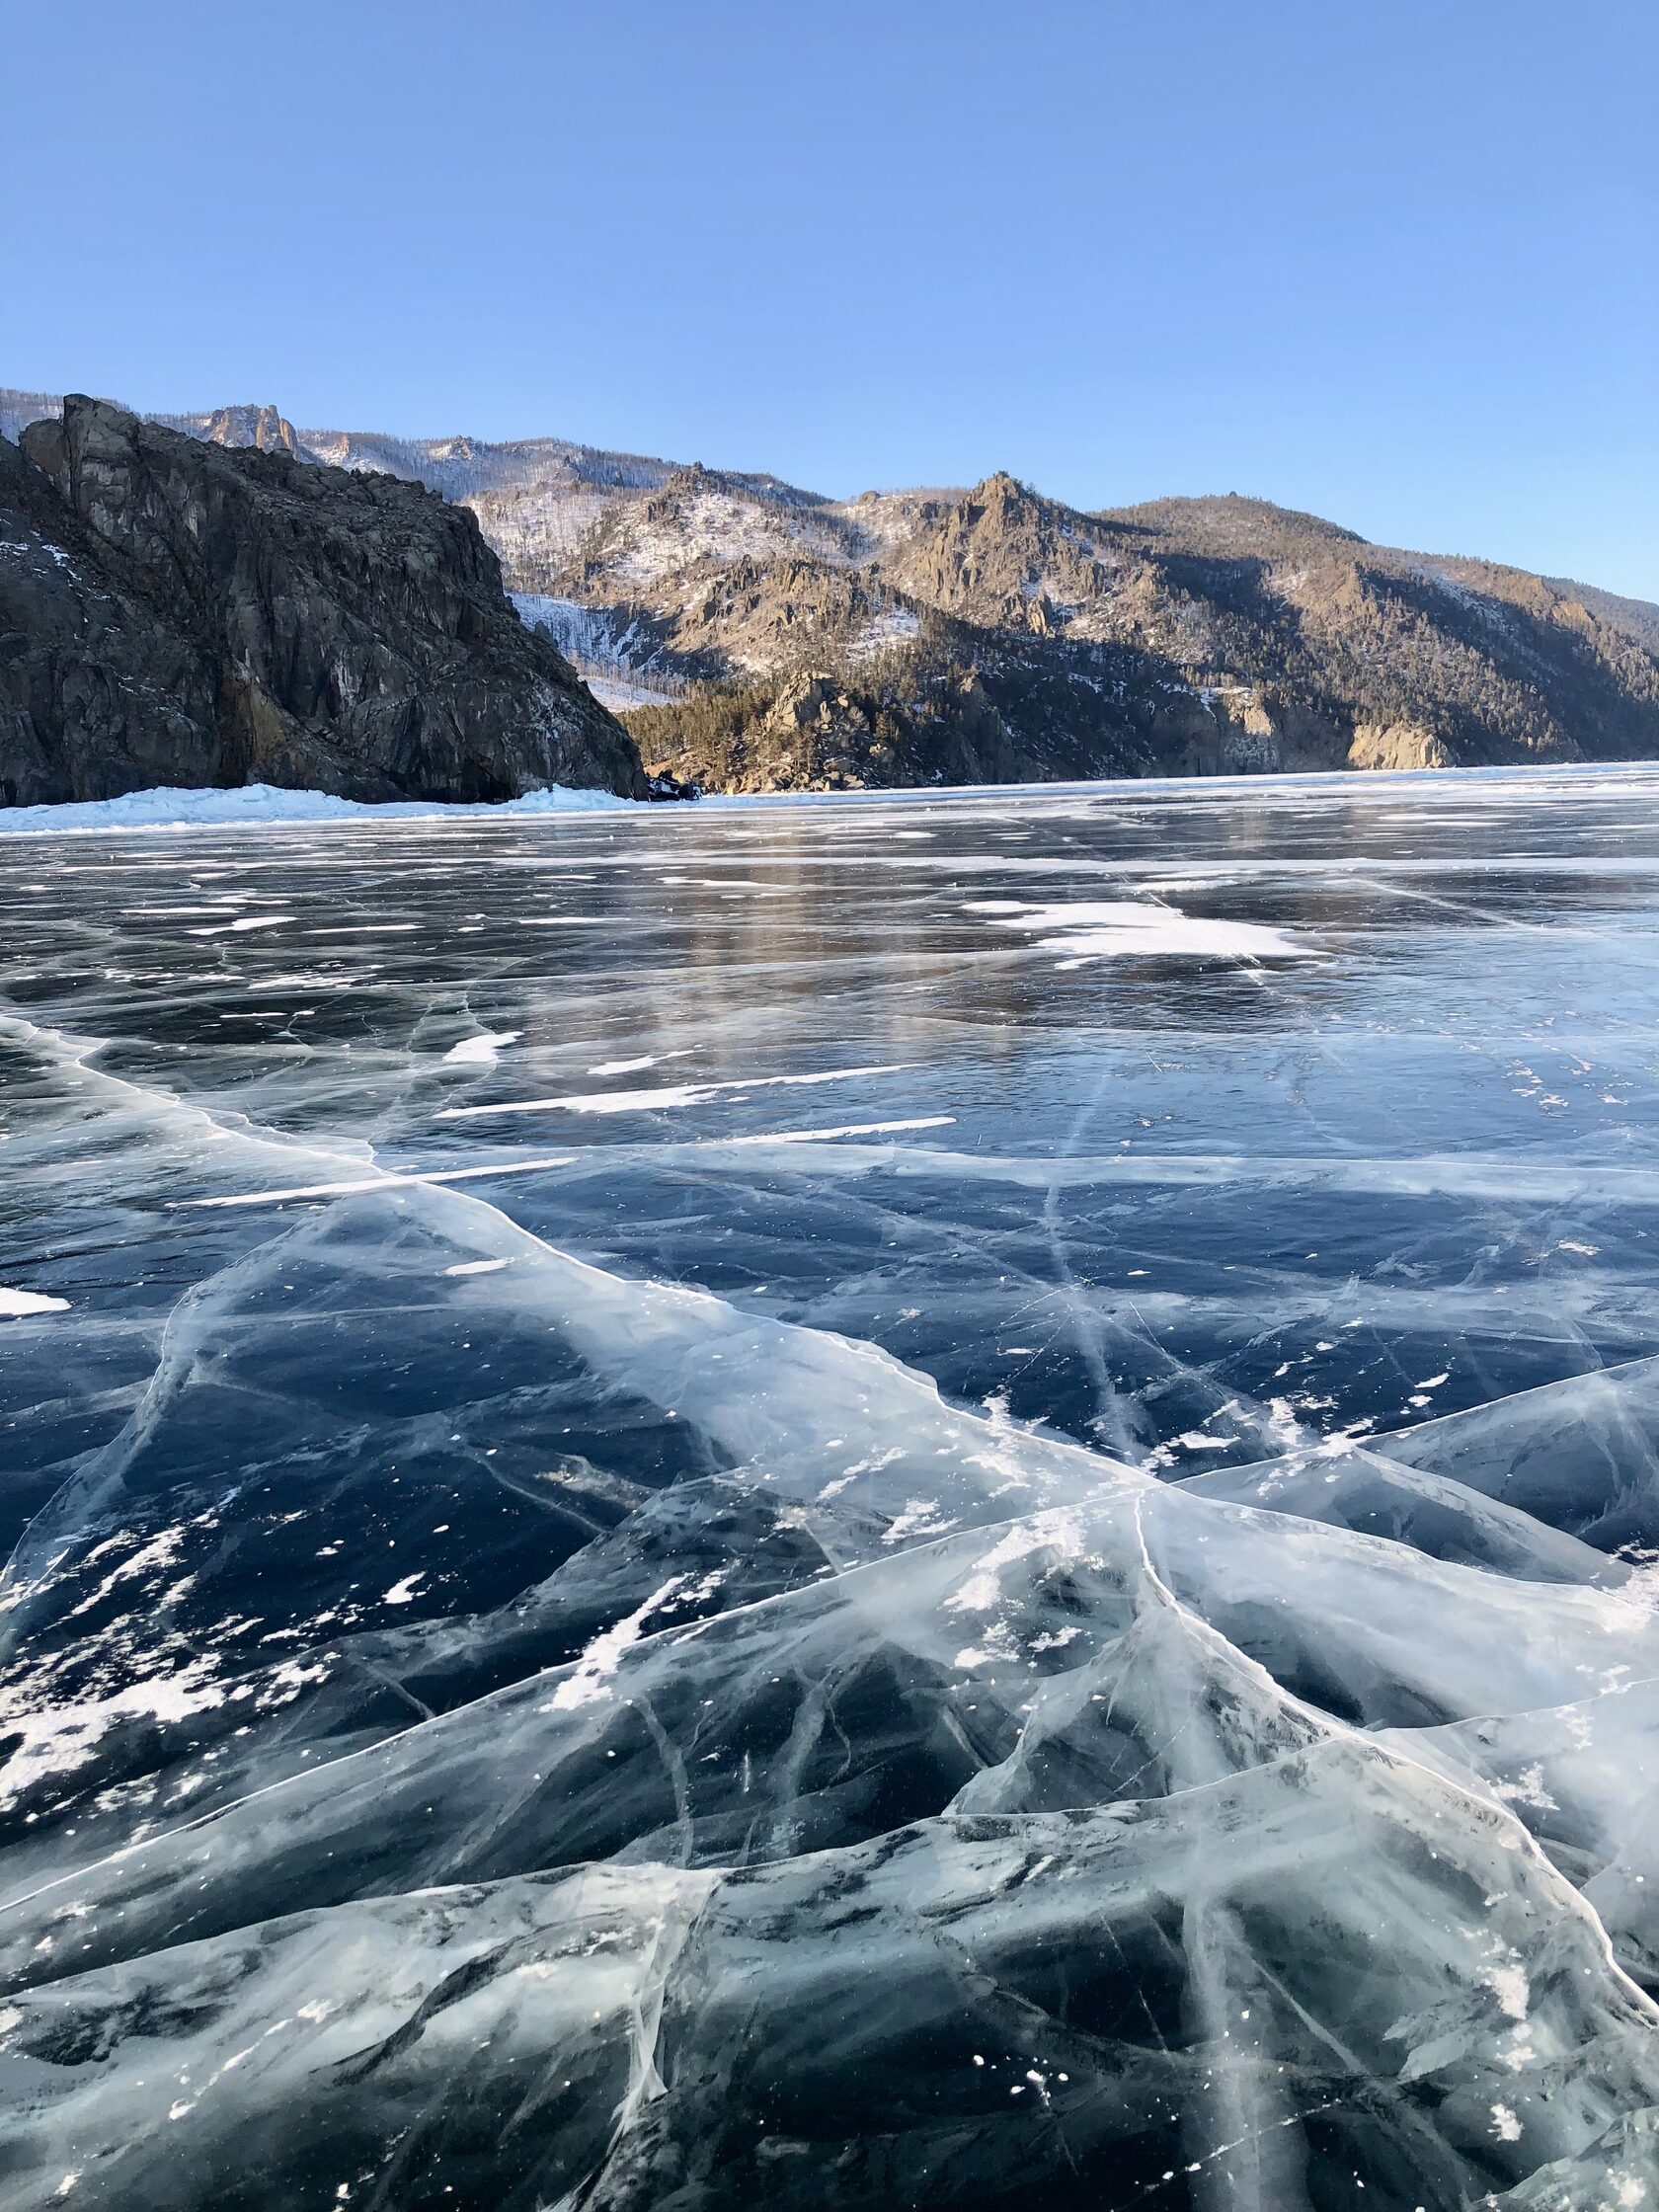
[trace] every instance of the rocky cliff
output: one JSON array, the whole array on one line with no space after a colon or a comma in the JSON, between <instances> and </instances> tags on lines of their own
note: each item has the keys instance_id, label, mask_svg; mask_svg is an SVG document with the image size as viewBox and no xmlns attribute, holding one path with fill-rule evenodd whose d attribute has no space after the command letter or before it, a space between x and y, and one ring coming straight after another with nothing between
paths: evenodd
<instances>
[{"instance_id":1,"label":"rocky cliff","mask_svg":"<svg viewBox=\"0 0 1659 2212\"><path fill-rule=\"evenodd\" d=\"M525 628L503 592L500 565L471 513L409 481L300 462L276 422L224 420L215 443L147 422L103 402L70 396L59 418L30 422L17 445L0 437L0 804L99 798L153 784L225 785L262 781L366 799L501 800L556 782L644 794L637 747L547 639Z\"/></svg>"}]
</instances>

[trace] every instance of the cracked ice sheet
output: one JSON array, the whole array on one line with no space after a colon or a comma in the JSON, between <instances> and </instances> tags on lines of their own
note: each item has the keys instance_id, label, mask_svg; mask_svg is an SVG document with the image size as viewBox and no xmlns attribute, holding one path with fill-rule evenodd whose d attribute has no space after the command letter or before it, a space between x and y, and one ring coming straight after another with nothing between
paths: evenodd
<instances>
[{"instance_id":1,"label":"cracked ice sheet","mask_svg":"<svg viewBox=\"0 0 1659 2212\"><path fill-rule=\"evenodd\" d=\"M1011 2203L1050 2183L1127 2205L1397 2205L1656 2202L1653 1862L1655 1419L1652 772L862 800L526 823L460 818L17 841L0 862L0 1281L59 1304L6 1320L0 1507L18 1543L1 1597L0 2082L14 2153L0 2201L175 2205L357 2201L794 2204ZM1039 907L1113 932L1113 958L1070 971L1031 955ZM777 1082L829 1074L834 1116L780 1130ZM462 1110L607 1095L627 1109L537 1117ZM317 912L336 945L235 921ZM672 1061L672 1111L634 1078ZM1259 929L1307 957L1240 958Z\"/></svg>"}]
</instances>

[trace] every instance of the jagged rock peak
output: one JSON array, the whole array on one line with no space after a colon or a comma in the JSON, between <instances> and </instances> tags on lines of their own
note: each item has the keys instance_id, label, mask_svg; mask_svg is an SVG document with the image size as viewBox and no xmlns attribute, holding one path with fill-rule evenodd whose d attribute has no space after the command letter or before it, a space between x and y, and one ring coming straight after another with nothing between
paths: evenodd
<instances>
[{"instance_id":1,"label":"jagged rock peak","mask_svg":"<svg viewBox=\"0 0 1659 2212\"><path fill-rule=\"evenodd\" d=\"M200 434L206 441L228 447L253 447L260 450L280 449L297 456L300 449L295 428L272 405L246 404L215 409L205 418Z\"/></svg>"}]
</instances>

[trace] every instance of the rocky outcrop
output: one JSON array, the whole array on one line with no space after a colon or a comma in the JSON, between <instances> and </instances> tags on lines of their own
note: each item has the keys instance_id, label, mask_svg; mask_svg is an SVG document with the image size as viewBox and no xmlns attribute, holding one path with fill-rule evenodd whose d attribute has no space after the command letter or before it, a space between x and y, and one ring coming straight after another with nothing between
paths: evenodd
<instances>
[{"instance_id":1,"label":"rocky outcrop","mask_svg":"<svg viewBox=\"0 0 1659 2212\"><path fill-rule=\"evenodd\" d=\"M280 419L226 427L227 446L177 434L102 402L70 396L59 419L30 423L18 446L0 438L0 804L102 798L153 784L229 785L260 781L367 799L502 800L552 784L597 786L635 797L646 793L636 746L546 638L525 629L503 592L500 566L471 514L407 481L297 461Z\"/></svg>"},{"instance_id":2,"label":"rocky outcrop","mask_svg":"<svg viewBox=\"0 0 1659 2212\"><path fill-rule=\"evenodd\" d=\"M1448 749L1439 737L1419 723L1399 722L1390 724L1361 723L1356 726L1345 765L1360 769L1414 769L1446 767L1453 764Z\"/></svg>"},{"instance_id":3,"label":"rocky outcrop","mask_svg":"<svg viewBox=\"0 0 1659 2212\"><path fill-rule=\"evenodd\" d=\"M653 772L690 778L697 788L738 792L824 791L1035 781L1057 772L1051 760L1037 757L1017 744L978 671L946 667L903 707L884 688L825 671L801 670L778 684L726 685L668 706L642 708L628 718Z\"/></svg>"},{"instance_id":4,"label":"rocky outcrop","mask_svg":"<svg viewBox=\"0 0 1659 2212\"><path fill-rule=\"evenodd\" d=\"M300 447L294 428L273 405L242 404L214 410L201 424L180 422L170 427L187 428L210 443L236 448L253 447L262 450L284 450L298 458Z\"/></svg>"},{"instance_id":5,"label":"rocky outcrop","mask_svg":"<svg viewBox=\"0 0 1659 2212\"><path fill-rule=\"evenodd\" d=\"M1068 527L1067 512L1034 494L1000 471L961 497L900 551L888 568L889 577L918 599L982 626L1052 636L1062 628L1066 610L1091 602L1110 592L1113 579L1085 534Z\"/></svg>"}]
</instances>

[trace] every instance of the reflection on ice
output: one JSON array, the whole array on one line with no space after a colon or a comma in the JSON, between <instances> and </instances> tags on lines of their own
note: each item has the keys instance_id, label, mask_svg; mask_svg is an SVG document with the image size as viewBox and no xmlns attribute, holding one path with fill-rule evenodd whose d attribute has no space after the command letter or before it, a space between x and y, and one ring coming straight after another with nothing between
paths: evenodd
<instances>
[{"instance_id":1,"label":"reflection on ice","mask_svg":"<svg viewBox=\"0 0 1659 2212\"><path fill-rule=\"evenodd\" d=\"M921 799L557 822L331 824L133 841L22 840L0 880L28 908L0 974L6 1568L0 1603L0 2206L796 2207L1088 2205L1547 2212L1659 2203L1659 1334L1650 1294L1658 1215L1647 881L1582 865L1653 782L1639 772L1380 787ZM350 968L284 969L279 927L192 937L191 891L257 868L264 916L325 897L356 916ZM541 1107L628 1101L522 1144L502 1069ZM829 1080L845 1117L780 1130L773 1086ZM664 909L665 869L777 890ZM1397 880L1428 865L1445 903L1402 923ZM582 1090L696 1054L696 1082ZM1138 942L1153 863L1185 887ZM587 929L548 934L579 862ZM245 1032L221 1017L263 992L280 1022ZM1110 935L1081 968L1028 953Z\"/></svg>"}]
</instances>

